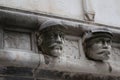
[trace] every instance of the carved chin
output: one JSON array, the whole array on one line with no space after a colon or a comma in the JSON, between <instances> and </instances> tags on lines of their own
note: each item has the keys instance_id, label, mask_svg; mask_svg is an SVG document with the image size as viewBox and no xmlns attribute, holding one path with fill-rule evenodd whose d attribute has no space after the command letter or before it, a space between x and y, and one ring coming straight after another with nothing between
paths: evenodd
<instances>
[{"instance_id":1,"label":"carved chin","mask_svg":"<svg viewBox=\"0 0 120 80\"><path fill-rule=\"evenodd\" d=\"M61 50L59 49L53 49L52 51L51 49L51 54L52 56L57 57L61 55Z\"/></svg>"},{"instance_id":2,"label":"carved chin","mask_svg":"<svg viewBox=\"0 0 120 80\"><path fill-rule=\"evenodd\" d=\"M103 52L102 57L103 55L103 60L108 60L109 58L109 52Z\"/></svg>"},{"instance_id":3,"label":"carved chin","mask_svg":"<svg viewBox=\"0 0 120 80\"><path fill-rule=\"evenodd\" d=\"M108 60L109 58L108 54L104 59L104 60Z\"/></svg>"}]
</instances>

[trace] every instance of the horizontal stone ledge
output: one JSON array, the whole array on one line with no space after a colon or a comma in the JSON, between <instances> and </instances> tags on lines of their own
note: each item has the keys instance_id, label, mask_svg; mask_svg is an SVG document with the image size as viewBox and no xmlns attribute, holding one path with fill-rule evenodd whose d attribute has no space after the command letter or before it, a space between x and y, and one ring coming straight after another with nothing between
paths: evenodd
<instances>
[{"instance_id":1,"label":"horizontal stone ledge","mask_svg":"<svg viewBox=\"0 0 120 80\"><path fill-rule=\"evenodd\" d=\"M36 68L38 65L40 60L39 56L40 58L39 54L36 54L32 52L28 51L24 51L12 49L10 50L0 50L0 64L6 66L12 66L21 67L25 67Z\"/></svg>"},{"instance_id":2,"label":"horizontal stone ledge","mask_svg":"<svg viewBox=\"0 0 120 80\"><path fill-rule=\"evenodd\" d=\"M9 68L8 67L8 71L11 70L12 73L7 72L9 73L3 74L0 73L0 77L4 77L5 79L12 78L10 80L11 80L16 79L20 79L31 80L29 79L33 80L35 78L38 80L38 79L42 80L41 79L45 80L43 79L54 80L76 80L80 79L85 80L99 80L97 79L102 80L112 80L114 79L117 80L115 79L119 80L120 78L119 76L105 76L101 75L89 74L83 74L85 73L78 74L63 72L65 73L61 72L53 71L48 70L50 71L42 70L37 73L38 74L33 74L36 76L29 75L28 76L29 72L25 72L25 71L21 73L21 71L19 71L19 69L15 70L14 69L14 68L11 69ZM23 68L19 68L22 70L22 69L25 70ZM13 69L13 72L12 71L12 69ZM19 72L16 71L18 70Z\"/></svg>"},{"instance_id":3,"label":"horizontal stone ledge","mask_svg":"<svg viewBox=\"0 0 120 80\"><path fill-rule=\"evenodd\" d=\"M12 25L21 27L26 28L36 29L37 26L38 28L38 20L36 16L32 15L19 12L4 10L2 10L1 8L0 13L0 23L3 24Z\"/></svg>"},{"instance_id":4,"label":"horizontal stone ledge","mask_svg":"<svg viewBox=\"0 0 120 80\"><path fill-rule=\"evenodd\" d=\"M106 63L101 63L93 61L79 59L74 61L67 60L65 57L62 57L54 59L48 63L45 63L45 59L43 55L41 54L34 53L29 51L25 51L9 49L10 50L0 50L0 64L1 66L5 66L22 67L26 67L35 69L35 68L39 70L40 69L46 70L50 70L64 72L81 73L90 73L94 74L109 75L120 76L120 70L119 66L120 68L119 62L113 62L111 61L109 62L110 66Z\"/></svg>"},{"instance_id":5,"label":"horizontal stone ledge","mask_svg":"<svg viewBox=\"0 0 120 80\"><path fill-rule=\"evenodd\" d=\"M80 23L76 22L75 22L67 20L64 21L64 19L56 18L45 15L37 15L29 13L27 13L16 11L1 9L0 10L0 16L1 14L0 19L0 24L1 24L5 25L4 24L9 26L10 27L21 28L25 29L24 28L35 30L39 30L38 29L43 22L47 20L58 20L62 22L63 24L64 25L69 28L69 32L70 30L69 34L71 31L73 35L78 35L82 34L80 33L82 30L82 26L77 25ZM74 33L75 32L77 33Z\"/></svg>"},{"instance_id":6,"label":"horizontal stone ledge","mask_svg":"<svg viewBox=\"0 0 120 80\"><path fill-rule=\"evenodd\" d=\"M34 29L38 30L38 29L43 22L47 20L58 20L62 21L63 25L67 26L68 27L70 32L74 35L81 35L82 32L89 29L97 27L105 27L109 28L114 32L112 33L119 34L120 34L120 30L119 30L120 28L118 27L106 25L94 23L92 22L87 22L79 20L65 19L67 18L58 17L54 16L50 15L52 16L45 14L37 14L23 11L19 10L15 10L6 8L2 8L0 5L0 23L3 24L15 26L16 28L18 27L32 29L32 30Z\"/></svg>"}]
</instances>

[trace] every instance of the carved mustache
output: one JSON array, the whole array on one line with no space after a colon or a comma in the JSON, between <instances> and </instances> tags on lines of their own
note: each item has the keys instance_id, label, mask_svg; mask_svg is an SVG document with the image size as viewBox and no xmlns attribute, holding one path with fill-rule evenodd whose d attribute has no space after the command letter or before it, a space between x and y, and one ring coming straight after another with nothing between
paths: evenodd
<instances>
[{"instance_id":1,"label":"carved mustache","mask_svg":"<svg viewBox=\"0 0 120 80\"><path fill-rule=\"evenodd\" d=\"M98 54L105 54L109 55L110 54L109 50L100 50Z\"/></svg>"},{"instance_id":2,"label":"carved mustache","mask_svg":"<svg viewBox=\"0 0 120 80\"><path fill-rule=\"evenodd\" d=\"M58 43L54 43L52 44L48 47L53 49L54 49L54 48L62 50L62 45Z\"/></svg>"}]
</instances>

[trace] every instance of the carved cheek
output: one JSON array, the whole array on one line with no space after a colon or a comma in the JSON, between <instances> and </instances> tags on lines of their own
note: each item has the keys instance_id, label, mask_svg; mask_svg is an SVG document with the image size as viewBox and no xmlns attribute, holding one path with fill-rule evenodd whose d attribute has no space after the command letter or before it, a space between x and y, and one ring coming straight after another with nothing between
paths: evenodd
<instances>
[{"instance_id":1,"label":"carved cheek","mask_svg":"<svg viewBox=\"0 0 120 80\"><path fill-rule=\"evenodd\" d=\"M65 42L64 38L63 40L62 38L62 44L66 43Z\"/></svg>"},{"instance_id":2,"label":"carved cheek","mask_svg":"<svg viewBox=\"0 0 120 80\"><path fill-rule=\"evenodd\" d=\"M92 46L93 49L97 50L101 48L102 46L102 44L98 43L94 43Z\"/></svg>"},{"instance_id":3,"label":"carved cheek","mask_svg":"<svg viewBox=\"0 0 120 80\"><path fill-rule=\"evenodd\" d=\"M108 48L110 51L112 47L110 46L112 45L108 45Z\"/></svg>"}]
</instances>

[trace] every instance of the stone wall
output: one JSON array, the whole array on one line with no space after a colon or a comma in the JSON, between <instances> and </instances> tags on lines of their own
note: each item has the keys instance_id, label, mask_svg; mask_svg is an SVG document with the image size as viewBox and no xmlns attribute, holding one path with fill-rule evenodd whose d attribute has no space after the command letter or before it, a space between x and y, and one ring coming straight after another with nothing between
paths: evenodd
<instances>
[{"instance_id":1,"label":"stone wall","mask_svg":"<svg viewBox=\"0 0 120 80\"><path fill-rule=\"evenodd\" d=\"M51 1L46 1L48 0L42 1L43 0L37 1L38 0L35 1L31 0L29 5L27 1L19 1L13 0L8 3L7 0L1 0L0 3L1 7L0 8L0 41L0 72L1 80L51 80L79 80L77 79L84 80L119 80L120 72L120 67L119 63L120 57L119 50L120 48L119 43L120 45L119 37L120 33L119 29L119 22L117 22L113 19L111 19L115 17L118 19L117 15L113 17L111 17L112 13L108 14L108 13L113 11L116 7L114 6L108 10L109 6L115 1L110 0L111 4L104 4L101 7L102 2L93 1L83 6L82 1L76 0L69 0L69 4L68 5L68 0L64 1L55 0ZM83 36L82 38L83 33L89 30L95 29L96 28L106 28L112 31L113 36L112 43L113 41L112 48L110 58L107 63L103 63L94 61L95 60L90 60L86 57L83 45ZM66 30L64 30L65 34L63 48L61 56L57 58L54 58L43 53L41 49L39 49L38 40L39 33L41 33L40 29L42 24L48 20L60 21L63 24L61 25L66 27ZM91 3L94 6L92 7L88 9L88 8ZM92 14L90 13L89 15L89 11L93 10ZM102 18L108 17L109 15L110 17L106 19ZM86 12L86 15L82 14ZM76 5L77 6L72 6L72 5ZM103 6L106 6L105 9ZM103 10L104 11L99 11L99 10ZM82 7L87 7L85 8Z\"/></svg>"},{"instance_id":2,"label":"stone wall","mask_svg":"<svg viewBox=\"0 0 120 80\"><path fill-rule=\"evenodd\" d=\"M59 0L50 0L52 1L46 0L30 0L29 2L26 0L19 0L21 1L15 0L10 0L12 1L6 0L1 0L0 2L0 6L1 6L17 9L24 10L37 13L46 14L50 15L63 17L66 18L70 18L80 20L84 20L82 21L86 20L85 17L86 17L86 13L90 15L89 18L92 17L94 17L93 21L96 23L105 24L111 26L119 27L120 26L119 22L120 20L119 15L120 17L119 12L120 12L119 7L119 1L115 0L106 0L102 1L96 0L67 0L63 1Z\"/></svg>"}]
</instances>

